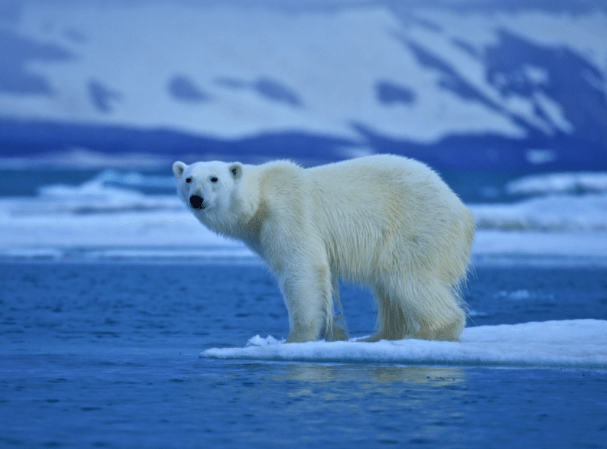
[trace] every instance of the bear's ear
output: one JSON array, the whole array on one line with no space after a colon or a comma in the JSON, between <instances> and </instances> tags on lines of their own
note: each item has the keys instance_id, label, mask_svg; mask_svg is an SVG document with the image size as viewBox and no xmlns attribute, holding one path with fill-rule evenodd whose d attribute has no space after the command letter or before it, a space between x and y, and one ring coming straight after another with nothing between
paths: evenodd
<instances>
[{"instance_id":1,"label":"bear's ear","mask_svg":"<svg viewBox=\"0 0 607 449\"><path fill-rule=\"evenodd\" d=\"M180 161L176 161L173 165L172 169L174 174L177 179L181 179L183 172L187 166L186 164Z\"/></svg>"},{"instance_id":2,"label":"bear's ear","mask_svg":"<svg viewBox=\"0 0 607 449\"><path fill-rule=\"evenodd\" d=\"M230 173L235 180L240 179L241 175L242 177L243 168L242 164L239 162L235 162L229 166L229 169Z\"/></svg>"}]
</instances>

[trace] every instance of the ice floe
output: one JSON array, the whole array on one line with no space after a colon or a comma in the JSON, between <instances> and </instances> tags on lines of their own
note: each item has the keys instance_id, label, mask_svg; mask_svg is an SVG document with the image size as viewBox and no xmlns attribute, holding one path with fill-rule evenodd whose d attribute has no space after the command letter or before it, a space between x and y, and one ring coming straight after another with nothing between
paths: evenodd
<instances>
[{"instance_id":1,"label":"ice floe","mask_svg":"<svg viewBox=\"0 0 607 449\"><path fill-rule=\"evenodd\" d=\"M444 342L409 339L368 343L351 340L346 342L327 342L323 341L287 344L271 336L264 338L257 336L250 339L245 348L211 348L202 352L200 357L222 359L238 359L332 363L412 364L437 365L561 367L607 368L607 321L586 319L526 323L510 325L498 325L471 327L464 330L461 342Z\"/></svg>"}]
</instances>

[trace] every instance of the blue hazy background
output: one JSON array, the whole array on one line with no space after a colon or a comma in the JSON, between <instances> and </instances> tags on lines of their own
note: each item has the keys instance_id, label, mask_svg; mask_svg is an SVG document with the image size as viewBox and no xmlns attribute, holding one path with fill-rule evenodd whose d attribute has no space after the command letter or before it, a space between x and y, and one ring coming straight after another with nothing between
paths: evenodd
<instances>
[{"instance_id":1,"label":"blue hazy background","mask_svg":"<svg viewBox=\"0 0 607 449\"><path fill-rule=\"evenodd\" d=\"M607 155L607 1L500 1L490 0L370 1L262 0L257 1L135 0L0 0L0 162L6 167L41 165L67 166L118 165L167 167L174 159L194 160L214 158L254 162L287 156L307 166L373 153L389 152L419 158L439 170L514 171L521 173L573 170L605 170Z\"/></svg>"}]
</instances>

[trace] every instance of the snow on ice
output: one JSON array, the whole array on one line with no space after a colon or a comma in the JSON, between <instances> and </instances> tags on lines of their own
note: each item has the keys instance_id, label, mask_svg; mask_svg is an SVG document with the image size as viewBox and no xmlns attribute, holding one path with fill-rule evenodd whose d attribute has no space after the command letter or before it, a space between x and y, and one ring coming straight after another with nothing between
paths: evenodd
<instances>
[{"instance_id":1,"label":"snow on ice","mask_svg":"<svg viewBox=\"0 0 607 449\"><path fill-rule=\"evenodd\" d=\"M408 339L396 341L382 341L374 343L357 342L354 338L347 342L327 342L323 341L302 343L285 344L271 336L264 338L258 336L252 337L244 348L211 348L201 353L201 357L223 359L239 359L328 363L365 363L484 366L574 367L579 368L607 368L607 321L588 319L522 323L524 324L483 326L465 328L461 342L443 342Z\"/></svg>"}]
</instances>

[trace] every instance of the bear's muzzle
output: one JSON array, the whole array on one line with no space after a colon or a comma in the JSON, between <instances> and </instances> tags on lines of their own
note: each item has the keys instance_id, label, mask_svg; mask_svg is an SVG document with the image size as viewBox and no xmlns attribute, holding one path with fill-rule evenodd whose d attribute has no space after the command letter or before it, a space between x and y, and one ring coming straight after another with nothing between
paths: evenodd
<instances>
[{"instance_id":1,"label":"bear's muzzle","mask_svg":"<svg viewBox=\"0 0 607 449\"><path fill-rule=\"evenodd\" d=\"M204 209L203 202L204 200L201 196L197 195L192 195L189 199L189 201L192 207L199 210Z\"/></svg>"}]
</instances>

